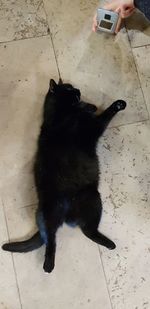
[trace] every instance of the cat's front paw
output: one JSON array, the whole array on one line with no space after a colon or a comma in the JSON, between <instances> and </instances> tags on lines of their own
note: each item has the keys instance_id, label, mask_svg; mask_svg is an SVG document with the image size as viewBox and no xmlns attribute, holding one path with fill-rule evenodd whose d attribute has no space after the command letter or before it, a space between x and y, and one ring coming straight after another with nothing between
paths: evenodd
<instances>
[{"instance_id":1,"label":"cat's front paw","mask_svg":"<svg viewBox=\"0 0 150 309\"><path fill-rule=\"evenodd\" d=\"M81 102L80 103L80 108L82 108L82 110L88 113L93 113L97 111L97 107L94 105L89 103Z\"/></svg>"},{"instance_id":2,"label":"cat's front paw","mask_svg":"<svg viewBox=\"0 0 150 309\"><path fill-rule=\"evenodd\" d=\"M115 111L118 112L125 109L127 104L126 103L126 102L122 100L118 100L113 103Z\"/></svg>"},{"instance_id":3,"label":"cat's front paw","mask_svg":"<svg viewBox=\"0 0 150 309\"><path fill-rule=\"evenodd\" d=\"M94 105L90 104L86 107L86 111L90 113L93 113L97 111L97 107Z\"/></svg>"},{"instance_id":4,"label":"cat's front paw","mask_svg":"<svg viewBox=\"0 0 150 309\"><path fill-rule=\"evenodd\" d=\"M107 248L110 250L114 250L116 247L115 243L113 241L109 240L107 243Z\"/></svg>"}]
</instances>

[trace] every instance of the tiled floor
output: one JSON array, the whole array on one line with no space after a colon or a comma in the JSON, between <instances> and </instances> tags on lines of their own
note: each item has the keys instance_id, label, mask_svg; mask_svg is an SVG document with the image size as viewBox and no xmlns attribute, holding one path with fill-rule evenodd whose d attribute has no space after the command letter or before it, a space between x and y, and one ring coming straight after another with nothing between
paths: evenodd
<instances>
[{"instance_id":1,"label":"tiled floor","mask_svg":"<svg viewBox=\"0 0 150 309\"><path fill-rule=\"evenodd\" d=\"M150 309L150 145L150 26L139 13L126 22L127 32L125 28L115 37L91 33L92 18L97 5L97 0L90 1L30 0L1 0L0 5L0 176L0 240L1 244L8 239L14 239L24 237L35 229L35 222L34 215L37 201L32 176L32 166L40 124L43 99L47 89L50 77L58 79L60 73L63 79L71 82L81 89L84 98L104 108L114 100L120 98L125 99L128 104L127 110L117 116L99 143L98 150L101 166L101 181L99 188L103 198L104 213L100 229L113 239L117 245L116 250L111 252L98 246L83 236L79 229L72 229L65 226L59 231L55 270L49 275L45 275L42 269L42 265L44 252L43 248L28 254L10 254L0 250L0 309L81 309Z\"/></svg>"}]
</instances>

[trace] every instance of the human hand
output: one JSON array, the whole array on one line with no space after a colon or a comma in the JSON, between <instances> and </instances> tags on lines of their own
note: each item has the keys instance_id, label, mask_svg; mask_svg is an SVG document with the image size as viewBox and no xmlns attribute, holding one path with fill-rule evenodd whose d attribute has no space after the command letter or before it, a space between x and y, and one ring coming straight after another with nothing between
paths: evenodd
<instances>
[{"instance_id":1,"label":"human hand","mask_svg":"<svg viewBox=\"0 0 150 309\"><path fill-rule=\"evenodd\" d=\"M135 10L134 1L135 0L112 0L111 2L104 5L103 8L112 11L117 12L120 16L115 32L116 33L118 33L120 29L121 25L122 19L126 18L133 14L134 10ZM97 14L96 14L93 19L93 22L92 29L95 33L96 32L97 26Z\"/></svg>"}]
</instances>

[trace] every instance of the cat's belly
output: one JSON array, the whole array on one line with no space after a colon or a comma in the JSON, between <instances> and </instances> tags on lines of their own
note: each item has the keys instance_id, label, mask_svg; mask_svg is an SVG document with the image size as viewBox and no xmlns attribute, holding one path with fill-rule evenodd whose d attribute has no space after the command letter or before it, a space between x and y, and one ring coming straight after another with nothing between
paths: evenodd
<instances>
[{"instance_id":1,"label":"cat's belly","mask_svg":"<svg viewBox=\"0 0 150 309\"><path fill-rule=\"evenodd\" d=\"M60 191L74 191L79 190L84 187L94 183L98 185L99 175L98 161L96 160L89 159L89 158L84 161L79 158L77 160L73 160L66 162L67 163L63 165L62 164L60 170L59 168L57 172L56 183L57 189Z\"/></svg>"}]
</instances>

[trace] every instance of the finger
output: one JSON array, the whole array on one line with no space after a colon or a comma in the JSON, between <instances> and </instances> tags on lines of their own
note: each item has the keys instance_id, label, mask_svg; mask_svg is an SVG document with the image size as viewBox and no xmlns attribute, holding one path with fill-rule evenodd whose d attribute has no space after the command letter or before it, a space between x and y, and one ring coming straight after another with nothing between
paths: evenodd
<instances>
[{"instance_id":1,"label":"finger","mask_svg":"<svg viewBox=\"0 0 150 309\"><path fill-rule=\"evenodd\" d=\"M92 29L93 32L96 32L97 27L93 24Z\"/></svg>"},{"instance_id":2,"label":"finger","mask_svg":"<svg viewBox=\"0 0 150 309\"><path fill-rule=\"evenodd\" d=\"M119 14L118 22L116 27L115 32L116 34L120 31L122 22L122 19L120 15L120 7L119 7L117 8L116 8L115 12Z\"/></svg>"},{"instance_id":3,"label":"finger","mask_svg":"<svg viewBox=\"0 0 150 309\"><path fill-rule=\"evenodd\" d=\"M115 11L116 13L120 14L120 12L121 10L119 6Z\"/></svg>"},{"instance_id":4,"label":"finger","mask_svg":"<svg viewBox=\"0 0 150 309\"><path fill-rule=\"evenodd\" d=\"M128 8L128 9L123 6L121 7L120 8L120 14L122 18L126 18L132 15L135 9L136 8Z\"/></svg>"},{"instance_id":5,"label":"finger","mask_svg":"<svg viewBox=\"0 0 150 309\"><path fill-rule=\"evenodd\" d=\"M120 31L122 22L122 18L120 17L119 17L117 25L115 31L116 34Z\"/></svg>"},{"instance_id":6,"label":"finger","mask_svg":"<svg viewBox=\"0 0 150 309\"><path fill-rule=\"evenodd\" d=\"M95 32L96 32L97 28L97 15L95 15L93 20L92 31Z\"/></svg>"},{"instance_id":7,"label":"finger","mask_svg":"<svg viewBox=\"0 0 150 309\"><path fill-rule=\"evenodd\" d=\"M96 32L97 28L97 24L95 24L93 23L92 27L92 31L95 32Z\"/></svg>"}]
</instances>

